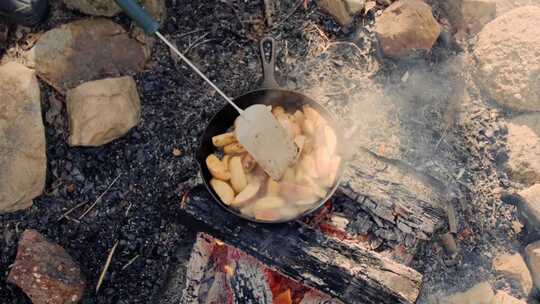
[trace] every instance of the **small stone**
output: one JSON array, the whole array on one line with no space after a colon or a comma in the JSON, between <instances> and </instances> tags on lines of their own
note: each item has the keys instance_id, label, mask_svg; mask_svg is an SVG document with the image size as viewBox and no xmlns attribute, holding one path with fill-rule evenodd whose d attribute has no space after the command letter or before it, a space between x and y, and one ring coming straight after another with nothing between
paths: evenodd
<instances>
[{"instance_id":1,"label":"small stone","mask_svg":"<svg viewBox=\"0 0 540 304\"><path fill-rule=\"evenodd\" d=\"M530 272L531 272L533 281L536 288L540 291L540 241L538 241L528 245L525 250L525 253Z\"/></svg>"},{"instance_id":2,"label":"small stone","mask_svg":"<svg viewBox=\"0 0 540 304\"><path fill-rule=\"evenodd\" d=\"M456 241L455 243L455 239L451 233L446 233L442 235L441 236L441 241L444 247L449 255L453 255L456 253L458 253L458 247Z\"/></svg>"},{"instance_id":3,"label":"small stone","mask_svg":"<svg viewBox=\"0 0 540 304\"><path fill-rule=\"evenodd\" d=\"M66 252L63 248L55 244L51 243L35 230L25 230L19 242L17 254L15 262L9 273L7 281L20 287L28 296L32 301L33 304L61 304L78 303L82 296L85 288L85 283L78 266Z\"/></svg>"},{"instance_id":4,"label":"small stone","mask_svg":"<svg viewBox=\"0 0 540 304\"><path fill-rule=\"evenodd\" d=\"M174 148L172 152L173 156L178 157L182 155L182 151L180 149L176 148Z\"/></svg>"},{"instance_id":5,"label":"small stone","mask_svg":"<svg viewBox=\"0 0 540 304\"><path fill-rule=\"evenodd\" d=\"M89 15L98 16L102 16L111 17L121 12L121 8L113 1L109 0L63 0L67 7L71 9L77 10L81 12Z\"/></svg>"},{"instance_id":6,"label":"small stone","mask_svg":"<svg viewBox=\"0 0 540 304\"><path fill-rule=\"evenodd\" d=\"M530 185L540 181L540 135L536 134L529 126L512 122L507 123L508 132L507 137L508 158L507 165L510 177L515 181Z\"/></svg>"},{"instance_id":7,"label":"small stone","mask_svg":"<svg viewBox=\"0 0 540 304\"><path fill-rule=\"evenodd\" d=\"M110 20L99 18L95 19L85 19L65 24L44 33L28 54L29 65L35 68L38 75L57 90L64 94L70 89L74 88L82 83L103 78L130 75L143 70L147 59L144 47L135 40L130 38L122 27Z\"/></svg>"},{"instance_id":8,"label":"small stone","mask_svg":"<svg viewBox=\"0 0 540 304\"><path fill-rule=\"evenodd\" d=\"M359 13L364 9L366 0L317 0L317 3L321 9L332 16L341 26L345 27L349 26L352 22L355 15Z\"/></svg>"},{"instance_id":9,"label":"small stone","mask_svg":"<svg viewBox=\"0 0 540 304\"><path fill-rule=\"evenodd\" d=\"M438 302L441 304L491 304L491 302L494 297L494 293L489 283L487 282L479 283L467 291L462 293L457 293L449 297L442 299Z\"/></svg>"},{"instance_id":10,"label":"small stone","mask_svg":"<svg viewBox=\"0 0 540 304\"><path fill-rule=\"evenodd\" d=\"M499 290L495 295L495 296L490 304L526 304L526 302L518 299L514 297L503 291Z\"/></svg>"},{"instance_id":11,"label":"small stone","mask_svg":"<svg viewBox=\"0 0 540 304\"><path fill-rule=\"evenodd\" d=\"M389 6L377 20L375 30L385 55L396 59L411 55L417 50L429 51L432 47L439 36L442 29L433 16L431 7L422 0L400 0Z\"/></svg>"},{"instance_id":12,"label":"small stone","mask_svg":"<svg viewBox=\"0 0 540 304\"><path fill-rule=\"evenodd\" d=\"M461 16L462 20L461 29L465 30L468 34L473 35L477 34L485 25L495 18L496 14L496 3L492 1L488 0L463 0L461 7Z\"/></svg>"},{"instance_id":13,"label":"small stone","mask_svg":"<svg viewBox=\"0 0 540 304\"><path fill-rule=\"evenodd\" d=\"M540 46L540 6L525 6L513 10L499 17L487 24L477 36L478 40L475 45L473 55L478 65L474 76L479 86L497 102L514 110L531 111L540 111L540 57L538 53Z\"/></svg>"},{"instance_id":14,"label":"small stone","mask_svg":"<svg viewBox=\"0 0 540 304\"><path fill-rule=\"evenodd\" d=\"M44 190L46 173L46 152L44 126L42 121L40 88L34 71L18 63L11 62L0 66L0 213L16 211L30 207L33 199L41 194Z\"/></svg>"},{"instance_id":15,"label":"small stone","mask_svg":"<svg viewBox=\"0 0 540 304\"><path fill-rule=\"evenodd\" d=\"M138 123L140 116L140 101L135 82L131 76L126 77L112 78L88 82L68 91L66 99L67 109L69 120L70 135L68 141L71 146L99 146L105 144L122 136Z\"/></svg>"},{"instance_id":16,"label":"small stone","mask_svg":"<svg viewBox=\"0 0 540 304\"><path fill-rule=\"evenodd\" d=\"M528 295L532 288L532 279L529 270L526 265L524 260L520 254L516 253L511 255L510 254L506 254L498 256L493 260L493 270L503 273L507 277L518 282L522 289L525 294Z\"/></svg>"}]
</instances>

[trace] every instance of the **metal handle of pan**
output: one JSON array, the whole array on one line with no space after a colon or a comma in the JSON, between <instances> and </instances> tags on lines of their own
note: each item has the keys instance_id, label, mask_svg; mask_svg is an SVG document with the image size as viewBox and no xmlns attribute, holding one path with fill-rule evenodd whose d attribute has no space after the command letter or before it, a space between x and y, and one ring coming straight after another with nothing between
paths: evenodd
<instances>
[{"instance_id":1,"label":"metal handle of pan","mask_svg":"<svg viewBox=\"0 0 540 304\"><path fill-rule=\"evenodd\" d=\"M272 89L279 88L279 85L276 80L274 74L275 69L276 49L276 42L274 38L270 37L264 37L260 42L260 50L261 60L263 72L263 79L262 86L263 88ZM270 44L270 58L267 58L265 50L265 45Z\"/></svg>"}]
</instances>

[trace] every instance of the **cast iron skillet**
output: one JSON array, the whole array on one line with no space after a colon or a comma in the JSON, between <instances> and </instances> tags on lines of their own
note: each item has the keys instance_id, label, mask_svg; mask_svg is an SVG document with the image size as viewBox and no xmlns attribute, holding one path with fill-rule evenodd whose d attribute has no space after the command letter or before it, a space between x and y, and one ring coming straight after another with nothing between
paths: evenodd
<instances>
[{"instance_id":1,"label":"cast iron skillet","mask_svg":"<svg viewBox=\"0 0 540 304\"><path fill-rule=\"evenodd\" d=\"M231 106L227 104L216 114L212 118L202 136L199 148L196 156L205 185L208 190L216 201L226 210L240 217L253 222L264 223L282 223L292 221L318 210L335 192L342 177L345 166L343 159L343 133L336 122L336 120L329 111L311 98L300 93L280 88L274 77L275 63L275 39L268 37L263 39L260 43L261 58L263 70L263 79L261 88L242 95L233 100L240 108L244 109L253 104L280 105L285 108L288 112L294 109L298 109L307 104L313 108L323 116L334 130L338 141L337 150L342 159L336 178L335 183L328 193L326 197L320 200L319 204L314 204L314 207L305 211L294 218L275 221L269 221L257 220L244 215L234 209L230 208L221 201L210 185L211 175L207 168L205 160L209 154L214 153L215 149L212 143L212 137L226 132L231 127L238 116L238 112ZM271 48L270 58L267 60L264 50L266 44L270 44Z\"/></svg>"}]
</instances>

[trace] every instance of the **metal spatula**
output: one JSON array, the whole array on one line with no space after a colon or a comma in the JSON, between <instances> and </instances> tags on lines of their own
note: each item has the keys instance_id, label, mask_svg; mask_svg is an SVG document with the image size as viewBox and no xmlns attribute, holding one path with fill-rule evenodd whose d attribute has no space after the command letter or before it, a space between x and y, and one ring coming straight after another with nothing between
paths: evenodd
<instances>
[{"instance_id":1,"label":"metal spatula","mask_svg":"<svg viewBox=\"0 0 540 304\"><path fill-rule=\"evenodd\" d=\"M273 115L267 106L259 104L253 105L243 110L239 107L211 81L188 59L171 43L158 31L159 25L148 13L133 0L116 0L116 2L124 11L128 15L149 35L155 35L159 38L167 45L190 67L211 86L232 106L237 110L240 115L240 119L236 128L236 135L239 142L266 172L275 180L280 180L288 167L294 163L297 158L298 149L293 140Z\"/></svg>"}]
</instances>

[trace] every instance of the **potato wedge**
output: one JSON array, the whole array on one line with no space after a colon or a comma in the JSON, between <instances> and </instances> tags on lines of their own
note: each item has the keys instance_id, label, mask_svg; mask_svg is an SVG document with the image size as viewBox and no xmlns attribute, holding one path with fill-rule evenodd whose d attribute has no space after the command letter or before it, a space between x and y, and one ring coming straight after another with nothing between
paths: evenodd
<instances>
[{"instance_id":1,"label":"potato wedge","mask_svg":"<svg viewBox=\"0 0 540 304\"><path fill-rule=\"evenodd\" d=\"M314 192L312 188L295 183L285 182L281 182L280 185L280 192L281 196L287 201L296 201L309 199L315 196Z\"/></svg>"},{"instance_id":2,"label":"potato wedge","mask_svg":"<svg viewBox=\"0 0 540 304\"><path fill-rule=\"evenodd\" d=\"M271 111L273 115L277 118L279 116L286 114L285 111L285 109L281 106L274 106Z\"/></svg>"},{"instance_id":3,"label":"potato wedge","mask_svg":"<svg viewBox=\"0 0 540 304\"><path fill-rule=\"evenodd\" d=\"M250 183L238 194L236 196L233 201L232 200L231 206L236 207L242 206L243 205L254 198L255 198L261 187L261 183L257 180L253 181L255 182Z\"/></svg>"},{"instance_id":4,"label":"potato wedge","mask_svg":"<svg viewBox=\"0 0 540 304\"><path fill-rule=\"evenodd\" d=\"M225 155L224 155L221 161L226 168L229 168L229 163L231 156L232 155L227 154Z\"/></svg>"},{"instance_id":5,"label":"potato wedge","mask_svg":"<svg viewBox=\"0 0 540 304\"><path fill-rule=\"evenodd\" d=\"M305 175L304 176L300 178L300 179L296 181L301 185L309 187L313 189L313 193L319 198L323 198L327 195L327 190L323 189L312 177Z\"/></svg>"},{"instance_id":6,"label":"potato wedge","mask_svg":"<svg viewBox=\"0 0 540 304\"><path fill-rule=\"evenodd\" d=\"M253 157L248 153L246 153L242 158L242 164L245 172L251 172L257 165L257 164Z\"/></svg>"},{"instance_id":7,"label":"potato wedge","mask_svg":"<svg viewBox=\"0 0 540 304\"><path fill-rule=\"evenodd\" d=\"M314 143L312 138L308 137L307 136L303 146L303 150L304 154L308 154L313 152L314 148Z\"/></svg>"},{"instance_id":8,"label":"potato wedge","mask_svg":"<svg viewBox=\"0 0 540 304\"><path fill-rule=\"evenodd\" d=\"M294 182L295 180L295 170L292 168L287 168L284 175L282 179L282 181L287 182Z\"/></svg>"},{"instance_id":9,"label":"potato wedge","mask_svg":"<svg viewBox=\"0 0 540 304\"><path fill-rule=\"evenodd\" d=\"M293 118L294 122L300 126L301 126L304 120L305 120L305 116L303 112L299 110L298 110L293 114Z\"/></svg>"},{"instance_id":10,"label":"potato wedge","mask_svg":"<svg viewBox=\"0 0 540 304\"><path fill-rule=\"evenodd\" d=\"M297 135L294 139L295 144L298 146L300 152L299 153L300 155L303 148L306 141L306 136L302 135Z\"/></svg>"},{"instance_id":11,"label":"potato wedge","mask_svg":"<svg viewBox=\"0 0 540 304\"><path fill-rule=\"evenodd\" d=\"M232 154L232 155L245 153L246 151L244 147L238 143L231 143L231 144L224 146L223 149L225 154Z\"/></svg>"},{"instance_id":12,"label":"potato wedge","mask_svg":"<svg viewBox=\"0 0 540 304\"><path fill-rule=\"evenodd\" d=\"M309 119L305 119L302 124L301 126L301 130L305 136L306 135L313 136L315 131L315 125L313 121Z\"/></svg>"},{"instance_id":13,"label":"potato wedge","mask_svg":"<svg viewBox=\"0 0 540 304\"><path fill-rule=\"evenodd\" d=\"M230 163L230 167L229 169L231 173L231 183L232 187L235 191L235 193L240 193L247 185L247 178L244 171L242 164L241 157L239 156L235 156L231 158Z\"/></svg>"},{"instance_id":14,"label":"potato wedge","mask_svg":"<svg viewBox=\"0 0 540 304\"><path fill-rule=\"evenodd\" d=\"M231 204L234 199L234 192L230 185L228 183L218 179L213 178L210 182L211 187L212 187L219 197L224 204L229 205Z\"/></svg>"},{"instance_id":15,"label":"potato wedge","mask_svg":"<svg viewBox=\"0 0 540 304\"><path fill-rule=\"evenodd\" d=\"M303 111L306 118L306 119L311 120L314 124L316 126L322 125L326 124L326 120L315 110L311 107L307 105L304 105L303 107Z\"/></svg>"},{"instance_id":16,"label":"potato wedge","mask_svg":"<svg viewBox=\"0 0 540 304\"><path fill-rule=\"evenodd\" d=\"M215 147L223 147L230 144L237 142L236 136L235 136L234 132L230 132L218 135L212 137L212 142Z\"/></svg>"},{"instance_id":17,"label":"potato wedge","mask_svg":"<svg viewBox=\"0 0 540 304\"><path fill-rule=\"evenodd\" d=\"M330 163L331 157L333 156L328 153L328 149L325 146L316 148L315 153L315 159L317 175L321 177L325 176L329 174L331 170Z\"/></svg>"},{"instance_id":18,"label":"potato wedge","mask_svg":"<svg viewBox=\"0 0 540 304\"><path fill-rule=\"evenodd\" d=\"M300 160L298 163L296 173L296 175L297 179L299 175L305 174L312 177L316 178L320 177L319 176L317 169L316 162L314 157L310 155L304 155Z\"/></svg>"},{"instance_id":19,"label":"potato wedge","mask_svg":"<svg viewBox=\"0 0 540 304\"><path fill-rule=\"evenodd\" d=\"M282 207L285 205L285 201L281 197L275 196L265 196L265 197L258 199L253 205L253 212L264 210L273 209L277 209Z\"/></svg>"},{"instance_id":20,"label":"potato wedge","mask_svg":"<svg viewBox=\"0 0 540 304\"><path fill-rule=\"evenodd\" d=\"M214 154L210 154L206 159L206 164L208 169L213 177L222 180L226 181L230 179L231 178L231 174L228 167L224 165L222 161Z\"/></svg>"},{"instance_id":21,"label":"potato wedge","mask_svg":"<svg viewBox=\"0 0 540 304\"><path fill-rule=\"evenodd\" d=\"M279 211L275 209L264 209L262 210L257 210L253 211L253 212L255 219L263 221L276 221L281 220L281 215Z\"/></svg>"},{"instance_id":22,"label":"potato wedge","mask_svg":"<svg viewBox=\"0 0 540 304\"><path fill-rule=\"evenodd\" d=\"M279 195L280 185L279 183L275 181L271 178L268 178L266 185L266 195L271 196L271 195L276 196L278 196Z\"/></svg>"},{"instance_id":23,"label":"potato wedge","mask_svg":"<svg viewBox=\"0 0 540 304\"><path fill-rule=\"evenodd\" d=\"M295 205L300 207L299 208L303 210L301 211L297 209L299 212L303 212L308 209L312 207L315 203L319 202L319 198L315 197L317 196L313 196L302 200L298 200L294 202Z\"/></svg>"},{"instance_id":24,"label":"potato wedge","mask_svg":"<svg viewBox=\"0 0 540 304\"><path fill-rule=\"evenodd\" d=\"M331 155L335 154L337 149L337 138L336 134L332 128L330 126L326 125L324 128L324 133L325 141L326 147L327 145L328 153Z\"/></svg>"},{"instance_id":25,"label":"potato wedge","mask_svg":"<svg viewBox=\"0 0 540 304\"><path fill-rule=\"evenodd\" d=\"M321 185L325 187L331 187L335 182L337 175L338 170L341 163L341 159L339 156L335 156L331 158L329 166L329 173L321 178Z\"/></svg>"},{"instance_id":26,"label":"potato wedge","mask_svg":"<svg viewBox=\"0 0 540 304\"><path fill-rule=\"evenodd\" d=\"M284 220L293 218L297 216L299 214L297 210L292 206L286 206L284 207L279 209L280 217L280 218Z\"/></svg>"}]
</instances>

